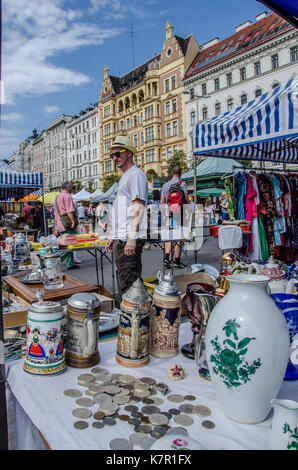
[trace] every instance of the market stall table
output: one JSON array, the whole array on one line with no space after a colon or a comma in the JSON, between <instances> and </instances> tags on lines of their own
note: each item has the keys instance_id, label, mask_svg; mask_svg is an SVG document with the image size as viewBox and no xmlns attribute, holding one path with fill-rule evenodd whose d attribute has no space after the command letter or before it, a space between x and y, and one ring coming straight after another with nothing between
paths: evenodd
<instances>
[{"instance_id":1,"label":"market stall table","mask_svg":"<svg viewBox=\"0 0 298 470\"><path fill-rule=\"evenodd\" d=\"M109 450L109 443L113 438L127 438L135 432L133 426L118 419L115 426L106 426L102 429L96 429L91 426L92 418L86 420L89 424L88 429L80 430L74 429L74 423L77 419L71 413L77 406L75 400L64 395L63 391L69 388L75 388L84 392L85 388L77 385L77 377L83 373L89 373L91 369L75 369L67 366L66 372L60 375L49 377L41 377L30 375L23 371L23 359L6 365L8 386L7 391L11 442L11 448L27 449L36 448L38 440L31 438L38 435L37 428L52 450ZM180 353L174 358L162 360L151 356L149 364L141 368L133 369L122 367L115 361L116 340L99 343L101 361L98 366L106 368L112 373L130 374L137 378L152 377L157 381L165 382L171 391L165 396L158 392L157 396L161 397L165 402L159 406L162 411L166 411L178 405L167 400L167 396L171 393L186 395L190 393L196 396L196 400L190 403L208 406L213 413L207 418L192 415L194 423L186 428L190 436L200 442L203 447L209 450L223 449L240 450L255 450L268 449L268 432L272 417L272 412L264 422L253 425L247 425L234 422L224 416L218 405L213 384L200 378L194 361L187 359ZM278 397L298 401L297 382L283 382ZM167 369L175 363L183 365L186 372L185 379L173 382L167 378ZM190 323L181 324L179 341L180 347L192 338ZM215 429L206 429L200 424L207 419L215 423ZM97 410L98 405L93 405L90 409L93 413ZM178 426L171 418L169 426ZM124 411L124 404L119 407L121 415ZM141 402L136 404L140 408L145 405ZM39 440L40 449L44 444Z\"/></svg>"}]
</instances>

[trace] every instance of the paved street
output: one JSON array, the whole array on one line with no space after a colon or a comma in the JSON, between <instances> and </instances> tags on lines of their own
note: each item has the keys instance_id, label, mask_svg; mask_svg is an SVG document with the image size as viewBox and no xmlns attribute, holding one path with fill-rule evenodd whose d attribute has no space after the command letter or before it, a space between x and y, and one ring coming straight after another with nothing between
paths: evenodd
<instances>
[{"instance_id":1,"label":"paved street","mask_svg":"<svg viewBox=\"0 0 298 470\"><path fill-rule=\"evenodd\" d=\"M152 245L151 250L144 250L142 259L143 263L143 277L148 278L156 276L157 272L163 269L163 253L161 249ZM85 251L78 252L78 256L83 262L78 269L69 271L70 275L91 284L96 284L96 277L95 260L90 254ZM220 270L220 264L221 252L218 247L218 243L216 238L210 236L198 253L197 262L210 264ZM181 261L188 265L183 269L174 269L174 274L191 273L191 265L195 263L194 251L187 251L187 255L183 254L181 258ZM103 257L104 283L105 287L112 291L112 272L111 263ZM101 271L99 274L100 283L101 285ZM116 291L117 289L117 284L115 280ZM63 269L66 270L64 263Z\"/></svg>"}]
</instances>

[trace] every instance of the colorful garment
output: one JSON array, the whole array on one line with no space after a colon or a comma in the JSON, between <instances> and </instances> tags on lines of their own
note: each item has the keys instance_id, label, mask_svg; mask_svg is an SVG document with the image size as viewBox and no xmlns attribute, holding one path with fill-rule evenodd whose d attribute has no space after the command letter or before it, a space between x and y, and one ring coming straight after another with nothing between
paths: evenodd
<instances>
[{"instance_id":1,"label":"colorful garment","mask_svg":"<svg viewBox=\"0 0 298 470\"><path fill-rule=\"evenodd\" d=\"M245 211L244 202L247 188L246 177L245 173L238 172L236 175L237 189L237 209L236 214L237 220L245 220Z\"/></svg>"},{"instance_id":2,"label":"colorful garment","mask_svg":"<svg viewBox=\"0 0 298 470\"><path fill-rule=\"evenodd\" d=\"M256 192L253 185L252 181L249 175L247 174L246 173L247 191L245 201L245 219L248 221L252 222L254 218L258 217L257 216L257 211L255 201ZM248 252L252 252L253 250L253 238L252 233L248 235Z\"/></svg>"},{"instance_id":3,"label":"colorful garment","mask_svg":"<svg viewBox=\"0 0 298 470\"><path fill-rule=\"evenodd\" d=\"M228 208L229 216L230 220L235 220L234 203L233 205L232 196L232 182L231 178L228 178L224 180L224 184L226 195L227 204Z\"/></svg>"}]
</instances>

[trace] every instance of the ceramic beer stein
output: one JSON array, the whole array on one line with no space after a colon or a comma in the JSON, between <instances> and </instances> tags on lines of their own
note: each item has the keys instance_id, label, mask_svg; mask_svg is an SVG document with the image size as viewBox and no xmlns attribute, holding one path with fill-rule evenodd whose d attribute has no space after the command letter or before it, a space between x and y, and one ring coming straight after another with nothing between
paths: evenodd
<instances>
[{"instance_id":1,"label":"ceramic beer stein","mask_svg":"<svg viewBox=\"0 0 298 470\"><path fill-rule=\"evenodd\" d=\"M77 368L86 368L94 366L100 361L100 357L98 349L99 319L101 302L94 294L88 293L76 293L68 300L67 313L67 334L66 361L68 365Z\"/></svg>"},{"instance_id":2,"label":"ceramic beer stein","mask_svg":"<svg viewBox=\"0 0 298 470\"><path fill-rule=\"evenodd\" d=\"M41 375L51 375L60 373L64 371L66 366L63 339L63 331L65 323L63 312L63 307L59 302L43 301L43 291L37 291L38 302L32 304L28 310L27 325L27 351L24 364L24 370L32 374Z\"/></svg>"},{"instance_id":3,"label":"ceramic beer stein","mask_svg":"<svg viewBox=\"0 0 298 470\"><path fill-rule=\"evenodd\" d=\"M119 364L128 367L141 367L145 365L149 362L149 335L151 304L151 298L147 293L141 279L137 279L129 289L123 294L120 308L121 310L119 322L116 359Z\"/></svg>"},{"instance_id":4,"label":"ceramic beer stein","mask_svg":"<svg viewBox=\"0 0 298 470\"><path fill-rule=\"evenodd\" d=\"M171 272L168 272L164 277L160 271L156 274L159 279L159 285L155 290L153 297L152 312L150 327L150 354L156 357L163 358L170 358L176 356L178 353L178 341L180 321L181 311L181 301L179 288L173 280L173 276Z\"/></svg>"}]
</instances>

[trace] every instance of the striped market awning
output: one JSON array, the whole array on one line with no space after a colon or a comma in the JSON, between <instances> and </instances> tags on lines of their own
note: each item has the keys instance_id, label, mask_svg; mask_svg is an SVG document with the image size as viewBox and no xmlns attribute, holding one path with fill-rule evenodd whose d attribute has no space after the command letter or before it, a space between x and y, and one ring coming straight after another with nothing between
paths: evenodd
<instances>
[{"instance_id":1,"label":"striped market awning","mask_svg":"<svg viewBox=\"0 0 298 470\"><path fill-rule=\"evenodd\" d=\"M266 93L258 98L234 110L200 123L196 125L194 137L194 153L200 155L211 155L219 157L249 160L281 162L286 163L298 163L298 77L294 77L285 85L277 87L271 92Z\"/></svg>"},{"instance_id":2,"label":"striped market awning","mask_svg":"<svg viewBox=\"0 0 298 470\"><path fill-rule=\"evenodd\" d=\"M43 173L25 173L16 171L15 169L11 167L4 161L0 161L0 199L3 200L11 198L21 198L35 191L39 191L43 186Z\"/></svg>"}]
</instances>

